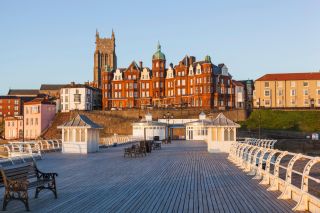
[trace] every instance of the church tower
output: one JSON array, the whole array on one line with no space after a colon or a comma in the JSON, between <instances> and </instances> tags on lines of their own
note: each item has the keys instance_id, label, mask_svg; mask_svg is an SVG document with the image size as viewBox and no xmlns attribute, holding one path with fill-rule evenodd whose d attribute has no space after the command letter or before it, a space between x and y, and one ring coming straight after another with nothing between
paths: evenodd
<instances>
[{"instance_id":1,"label":"church tower","mask_svg":"<svg viewBox=\"0 0 320 213\"><path fill-rule=\"evenodd\" d=\"M117 59L115 49L115 36L113 31L112 29L112 33L111 38L100 38L98 30L96 32L96 43L95 41L96 46L94 54L94 82L97 87L101 88L102 86L102 72L113 70L117 69Z\"/></svg>"}]
</instances>

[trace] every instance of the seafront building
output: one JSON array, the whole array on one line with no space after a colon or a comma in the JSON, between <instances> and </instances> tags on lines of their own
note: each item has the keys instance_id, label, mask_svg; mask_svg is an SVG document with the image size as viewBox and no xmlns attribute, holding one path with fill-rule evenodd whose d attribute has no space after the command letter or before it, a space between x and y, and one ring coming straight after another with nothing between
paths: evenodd
<instances>
[{"instance_id":1,"label":"seafront building","mask_svg":"<svg viewBox=\"0 0 320 213\"><path fill-rule=\"evenodd\" d=\"M39 98L37 98L29 102L24 103L24 138L27 139L37 139L45 129L49 127L50 123L54 117L56 112L56 105L50 102L45 99Z\"/></svg>"},{"instance_id":2,"label":"seafront building","mask_svg":"<svg viewBox=\"0 0 320 213\"><path fill-rule=\"evenodd\" d=\"M23 114L23 104L21 98L20 98L16 96L0 96L0 121L1 121L7 116L11 117L12 116L18 116Z\"/></svg>"},{"instance_id":3,"label":"seafront building","mask_svg":"<svg viewBox=\"0 0 320 213\"><path fill-rule=\"evenodd\" d=\"M22 139L23 137L23 116L8 116L10 117L5 117L4 120L5 131L4 138L7 140L11 140Z\"/></svg>"},{"instance_id":4,"label":"seafront building","mask_svg":"<svg viewBox=\"0 0 320 213\"><path fill-rule=\"evenodd\" d=\"M101 109L101 90L97 88L84 84L77 84L73 82L70 82L72 83L64 86L60 89L60 93L61 111L64 112L68 112L72 110L88 110L90 111L96 109Z\"/></svg>"},{"instance_id":5,"label":"seafront building","mask_svg":"<svg viewBox=\"0 0 320 213\"><path fill-rule=\"evenodd\" d=\"M255 81L254 100L254 108L259 108L316 108L320 107L320 72L308 72L306 73L287 73L267 74L259 78Z\"/></svg>"},{"instance_id":6,"label":"seafront building","mask_svg":"<svg viewBox=\"0 0 320 213\"><path fill-rule=\"evenodd\" d=\"M113 108L142 108L151 107L164 108L187 107L197 107L223 110L235 108L235 87L232 82L232 77L228 70L228 67L224 64L215 65L208 54L203 60L197 61L195 57L186 55L175 67L172 63L167 66L166 55L162 52L160 44L158 43L156 51L152 56L152 68L144 67L142 62L137 63L133 60L127 68L118 68L115 50L115 36L113 32L111 38L100 38L98 31L96 34L96 48L94 54L94 80L91 84L102 89L102 106L103 110L109 110Z\"/></svg>"}]
</instances>

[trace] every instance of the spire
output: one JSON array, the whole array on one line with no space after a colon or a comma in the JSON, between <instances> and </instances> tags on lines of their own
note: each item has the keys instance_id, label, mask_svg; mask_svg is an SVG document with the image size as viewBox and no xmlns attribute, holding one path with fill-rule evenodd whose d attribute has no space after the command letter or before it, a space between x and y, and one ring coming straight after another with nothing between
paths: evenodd
<instances>
[{"instance_id":1,"label":"spire","mask_svg":"<svg viewBox=\"0 0 320 213\"><path fill-rule=\"evenodd\" d=\"M113 29L112 30L112 37L111 37L114 41L115 39L115 37Z\"/></svg>"},{"instance_id":2,"label":"spire","mask_svg":"<svg viewBox=\"0 0 320 213\"><path fill-rule=\"evenodd\" d=\"M96 30L96 37L98 40L99 37L99 33L97 28Z\"/></svg>"}]
</instances>

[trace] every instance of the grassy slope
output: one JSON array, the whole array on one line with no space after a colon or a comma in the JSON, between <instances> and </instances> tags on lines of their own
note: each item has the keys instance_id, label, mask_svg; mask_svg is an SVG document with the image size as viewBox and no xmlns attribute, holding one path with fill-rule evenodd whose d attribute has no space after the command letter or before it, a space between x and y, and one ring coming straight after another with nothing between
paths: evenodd
<instances>
[{"instance_id":1,"label":"grassy slope","mask_svg":"<svg viewBox=\"0 0 320 213\"><path fill-rule=\"evenodd\" d=\"M289 130L295 131L310 132L320 131L320 111L290 111L268 110L255 110L250 116L248 120L242 123L246 128L251 129L257 129L259 125L259 113L261 116L261 128L266 129Z\"/></svg>"}]
</instances>

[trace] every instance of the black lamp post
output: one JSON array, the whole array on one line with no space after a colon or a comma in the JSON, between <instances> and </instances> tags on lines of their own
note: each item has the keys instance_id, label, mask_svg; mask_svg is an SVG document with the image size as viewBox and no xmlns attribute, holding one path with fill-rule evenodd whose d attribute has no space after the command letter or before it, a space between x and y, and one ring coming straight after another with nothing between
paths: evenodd
<instances>
[{"instance_id":1,"label":"black lamp post","mask_svg":"<svg viewBox=\"0 0 320 213\"><path fill-rule=\"evenodd\" d=\"M170 134L169 133L169 123L170 119L173 119L173 115L169 112L166 112L168 113L164 114L163 118L166 119L167 127L167 132L166 130L167 135L166 133L166 138L167 140Z\"/></svg>"},{"instance_id":2,"label":"black lamp post","mask_svg":"<svg viewBox=\"0 0 320 213\"><path fill-rule=\"evenodd\" d=\"M260 97L259 100L259 109L258 107L259 115L259 139L261 139L261 114L260 107L261 103L260 102Z\"/></svg>"}]
</instances>

